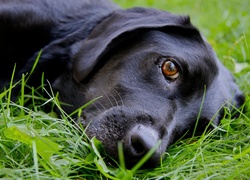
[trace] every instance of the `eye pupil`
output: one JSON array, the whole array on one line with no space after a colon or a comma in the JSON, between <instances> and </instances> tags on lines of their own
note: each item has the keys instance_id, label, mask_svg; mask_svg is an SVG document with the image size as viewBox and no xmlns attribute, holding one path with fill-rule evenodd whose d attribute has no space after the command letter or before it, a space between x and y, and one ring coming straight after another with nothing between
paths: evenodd
<instances>
[{"instance_id":1,"label":"eye pupil","mask_svg":"<svg viewBox=\"0 0 250 180\"><path fill-rule=\"evenodd\" d=\"M178 76L179 75L178 68L175 64L175 63L170 60L168 60L164 62L162 66L162 71L165 77L169 79L176 79Z\"/></svg>"}]
</instances>

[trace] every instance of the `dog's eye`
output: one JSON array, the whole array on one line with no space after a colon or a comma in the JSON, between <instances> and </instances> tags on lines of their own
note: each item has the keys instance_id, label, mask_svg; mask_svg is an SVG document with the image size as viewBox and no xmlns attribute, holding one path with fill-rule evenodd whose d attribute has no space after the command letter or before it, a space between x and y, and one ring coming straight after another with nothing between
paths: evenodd
<instances>
[{"instance_id":1,"label":"dog's eye","mask_svg":"<svg viewBox=\"0 0 250 180\"><path fill-rule=\"evenodd\" d=\"M167 79L174 80L174 79L178 78L179 74L179 72L178 68L172 60L173 59L167 59L162 65L161 67L162 71L162 72Z\"/></svg>"}]
</instances>

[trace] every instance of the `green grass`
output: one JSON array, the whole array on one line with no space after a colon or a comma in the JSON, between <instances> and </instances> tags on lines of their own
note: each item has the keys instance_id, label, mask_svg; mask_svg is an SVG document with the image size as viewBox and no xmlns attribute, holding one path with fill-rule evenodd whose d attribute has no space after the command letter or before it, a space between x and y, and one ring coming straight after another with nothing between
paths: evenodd
<instances>
[{"instance_id":1,"label":"green grass","mask_svg":"<svg viewBox=\"0 0 250 180\"><path fill-rule=\"evenodd\" d=\"M238 119L232 119L229 111L222 121L221 126L199 137L181 140L172 145L166 153L161 163L157 168L148 170L127 170L121 167L117 168L105 163L99 153L101 146L95 139L89 140L85 135L82 128L73 123L71 118L64 112L61 118L52 112L47 114L42 111L44 104L53 102L55 106L59 106L56 97L52 96L47 102L33 90L31 95L25 95L24 91L16 104L10 101L11 89L0 94L0 178L7 179L250 179L250 112L242 113ZM170 11L179 14L189 14L193 23L200 29L217 53L219 58L231 71L235 75L237 83L246 95L247 101L245 106L250 111L250 29L249 24L250 0L144 0L114 0L123 7L141 6L152 7ZM33 99L28 107L22 107L31 96Z\"/></svg>"}]
</instances>

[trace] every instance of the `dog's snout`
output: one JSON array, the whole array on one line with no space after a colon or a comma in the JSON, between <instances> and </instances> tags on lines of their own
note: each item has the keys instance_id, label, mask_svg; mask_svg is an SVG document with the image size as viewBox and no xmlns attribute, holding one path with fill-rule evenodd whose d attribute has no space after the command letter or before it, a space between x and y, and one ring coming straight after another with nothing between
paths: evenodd
<instances>
[{"instance_id":1,"label":"dog's snout","mask_svg":"<svg viewBox=\"0 0 250 180\"><path fill-rule=\"evenodd\" d=\"M150 127L145 126L145 125L140 124L135 126L130 130L128 131L123 140L124 148L124 153L126 161L129 162L134 163L134 161L138 161L145 155L153 148L157 146L157 144L160 139L160 137L159 132ZM156 166L159 162L161 155L161 154L158 149L157 149L147 163L148 164L150 163L152 168L152 163Z\"/></svg>"}]
</instances>

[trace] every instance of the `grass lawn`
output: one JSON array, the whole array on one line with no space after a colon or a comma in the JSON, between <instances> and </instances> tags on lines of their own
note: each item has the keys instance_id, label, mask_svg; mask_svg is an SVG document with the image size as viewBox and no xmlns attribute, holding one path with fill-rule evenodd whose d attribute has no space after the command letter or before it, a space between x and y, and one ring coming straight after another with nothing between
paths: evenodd
<instances>
[{"instance_id":1,"label":"grass lawn","mask_svg":"<svg viewBox=\"0 0 250 180\"><path fill-rule=\"evenodd\" d=\"M0 94L0 178L5 179L123 179L250 179L250 47L250 14L250 0L136 0L132 1L124 0L113 0L125 8L135 6L139 6L154 7L160 9L167 10L179 14L189 14L193 23L197 26L212 45L218 55L219 59L228 67L235 76L237 84L246 95L247 102L245 103L246 113L242 113L240 108L240 117L236 119L232 119L229 111L226 110L226 115L219 127L198 137L180 140L171 146L160 164L156 169L140 170L136 167L130 170L127 170L121 167L117 168L105 163L103 158L100 154L101 148L100 144L94 139L90 140L86 138L81 128L73 124L69 116L63 113L60 117L52 112L47 114L42 111L43 105L50 101L57 105L58 101L53 97L47 101L37 97L27 108L22 105L32 96L22 94L16 103L10 102L10 95L7 91Z\"/></svg>"}]
</instances>

